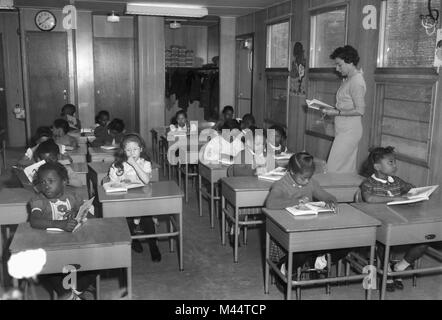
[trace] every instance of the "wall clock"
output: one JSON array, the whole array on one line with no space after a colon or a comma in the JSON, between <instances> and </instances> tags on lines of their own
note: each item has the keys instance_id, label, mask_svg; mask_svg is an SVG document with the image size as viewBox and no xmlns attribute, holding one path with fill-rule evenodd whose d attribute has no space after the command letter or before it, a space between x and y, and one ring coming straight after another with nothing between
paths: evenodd
<instances>
[{"instance_id":1,"label":"wall clock","mask_svg":"<svg viewBox=\"0 0 442 320\"><path fill-rule=\"evenodd\" d=\"M50 31L54 29L56 25L56 19L55 15L51 12L47 10L40 10L35 16L35 23L38 28L43 31Z\"/></svg>"}]
</instances>

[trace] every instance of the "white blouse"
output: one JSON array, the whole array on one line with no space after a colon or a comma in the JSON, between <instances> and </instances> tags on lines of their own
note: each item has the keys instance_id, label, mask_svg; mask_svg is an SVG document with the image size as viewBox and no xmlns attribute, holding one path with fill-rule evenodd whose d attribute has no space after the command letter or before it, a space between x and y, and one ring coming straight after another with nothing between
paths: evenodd
<instances>
[{"instance_id":1,"label":"white blouse","mask_svg":"<svg viewBox=\"0 0 442 320\"><path fill-rule=\"evenodd\" d=\"M143 183L138 176L134 168L125 161L123 164L123 172L121 175L117 175L119 169L114 166L114 164L110 167L109 172L109 177L112 182L121 182L124 180L129 180L130 182ZM151 162L146 160L140 157L136 162L141 167L143 171L151 176L152 169L151 166Z\"/></svg>"}]
</instances>

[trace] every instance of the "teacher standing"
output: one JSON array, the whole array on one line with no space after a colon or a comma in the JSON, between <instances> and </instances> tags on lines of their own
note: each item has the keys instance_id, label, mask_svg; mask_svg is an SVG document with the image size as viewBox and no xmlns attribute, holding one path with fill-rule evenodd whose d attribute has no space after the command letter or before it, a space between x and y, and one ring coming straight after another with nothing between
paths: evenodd
<instances>
[{"instance_id":1,"label":"teacher standing","mask_svg":"<svg viewBox=\"0 0 442 320\"><path fill-rule=\"evenodd\" d=\"M361 119L365 111L365 100L366 86L362 71L357 69L360 58L356 49L348 45L346 46L337 48L329 57L335 61L336 67L336 71L340 73L344 79L336 95L336 109L323 109L322 112L326 115L334 117L335 129L335 137L327 163L327 168L329 172L344 173L357 173L356 165L357 161L358 146L362 136L363 130Z\"/></svg>"}]
</instances>

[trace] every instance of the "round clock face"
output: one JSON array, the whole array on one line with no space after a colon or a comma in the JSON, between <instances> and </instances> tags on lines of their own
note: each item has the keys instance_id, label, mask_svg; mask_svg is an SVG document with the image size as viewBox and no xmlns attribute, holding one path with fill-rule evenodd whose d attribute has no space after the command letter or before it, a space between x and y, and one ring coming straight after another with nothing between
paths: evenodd
<instances>
[{"instance_id":1,"label":"round clock face","mask_svg":"<svg viewBox=\"0 0 442 320\"><path fill-rule=\"evenodd\" d=\"M35 17L35 23L38 28L43 31L50 31L55 28L56 24L56 19L54 15L54 14L49 11L45 10L42 10L37 13Z\"/></svg>"}]
</instances>

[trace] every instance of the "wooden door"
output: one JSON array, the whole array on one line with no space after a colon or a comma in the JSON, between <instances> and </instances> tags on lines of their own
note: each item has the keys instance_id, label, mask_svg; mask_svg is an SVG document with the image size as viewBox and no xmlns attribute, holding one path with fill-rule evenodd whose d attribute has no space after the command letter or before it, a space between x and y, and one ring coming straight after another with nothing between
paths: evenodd
<instances>
[{"instance_id":1,"label":"wooden door","mask_svg":"<svg viewBox=\"0 0 442 320\"><path fill-rule=\"evenodd\" d=\"M252 90L253 68L253 47L250 47L248 48L244 46L245 42L253 44L253 36L248 36L246 37L241 37L237 38L236 47L236 57L237 55L236 64L237 64L236 68L237 72L236 81L236 116L242 118L244 114L251 113L252 111Z\"/></svg>"},{"instance_id":2,"label":"wooden door","mask_svg":"<svg viewBox=\"0 0 442 320\"><path fill-rule=\"evenodd\" d=\"M35 133L37 127L51 125L55 119L59 118L62 106L68 102L68 91L69 87L68 70L67 35L65 32L26 32L26 50L28 71L29 87L29 96L30 116L31 134Z\"/></svg>"},{"instance_id":3,"label":"wooden door","mask_svg":"<svg viewBox=\"0 0 442 320\"><path fill-rule=\"evenodd\" d=\"M103 110L109 111L111 118L119 118L123 120L127 131L129 132L135 129L135 100L134 77L134 40L131 38L108 38L94 37L94 70L95 92L95 108L96 112Z\"/></svg>"},{"instance_id":4,"label":"wooden door","mask_svg":"<svg viewBox=\"0 0 442 320\"><path fill-rule=\"evenodd\" d=\"M0 130L4 128L7 133L7 113L5 85L4 61L3 56L3 47L2 34L0 34Z\"/></svg>"}]
</instances>

